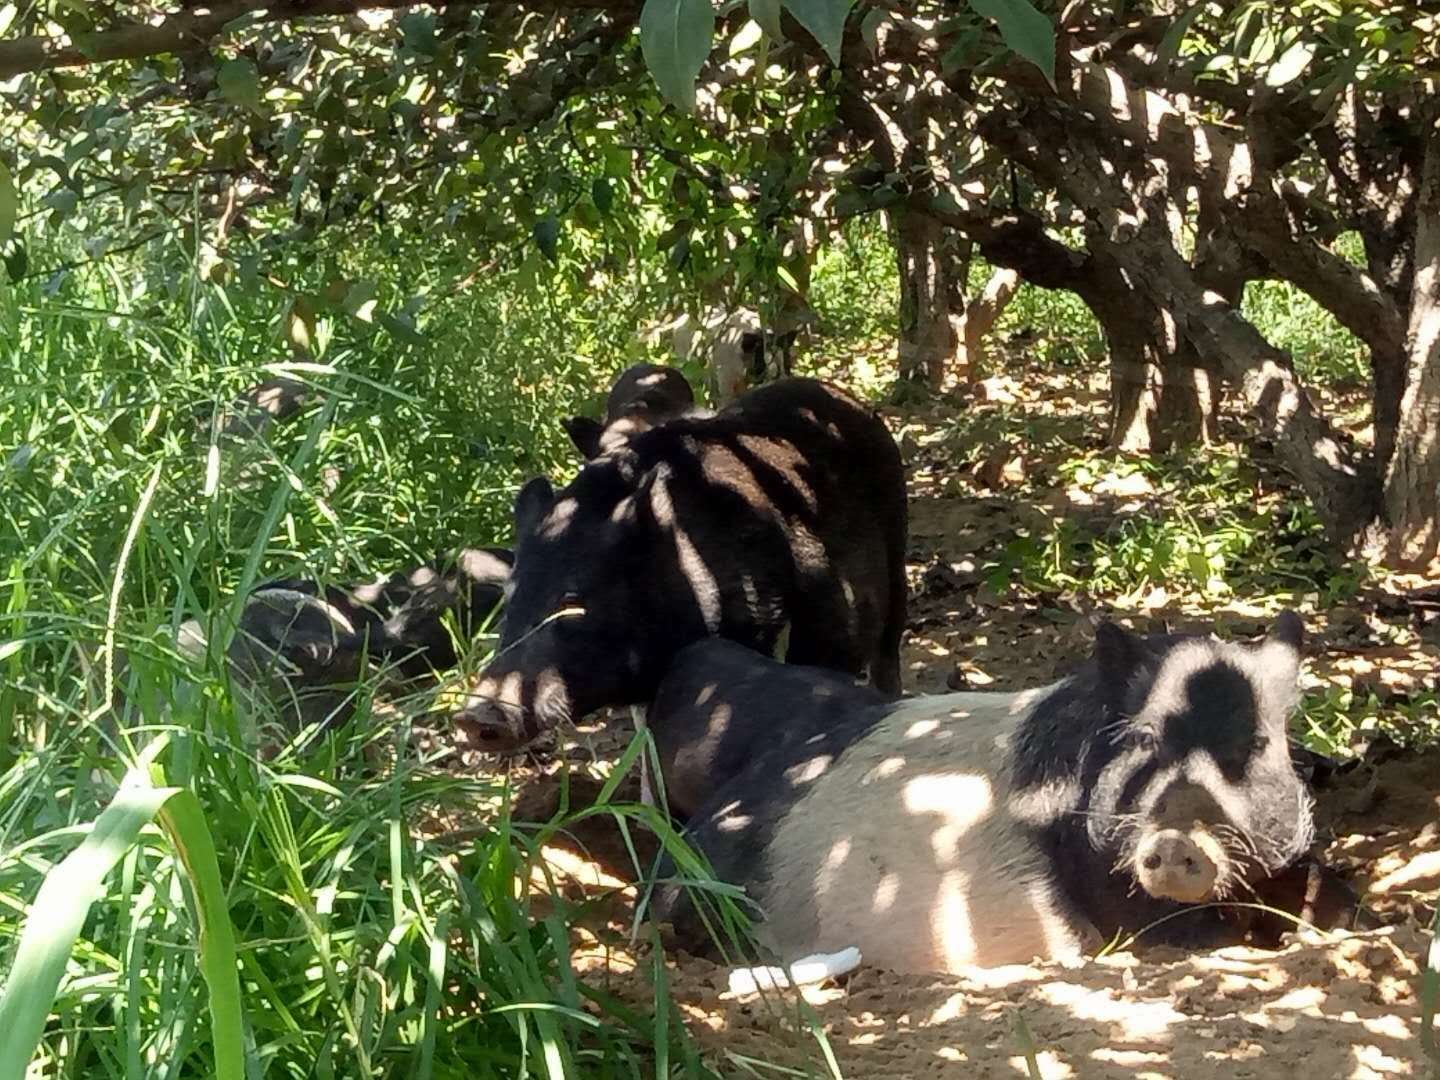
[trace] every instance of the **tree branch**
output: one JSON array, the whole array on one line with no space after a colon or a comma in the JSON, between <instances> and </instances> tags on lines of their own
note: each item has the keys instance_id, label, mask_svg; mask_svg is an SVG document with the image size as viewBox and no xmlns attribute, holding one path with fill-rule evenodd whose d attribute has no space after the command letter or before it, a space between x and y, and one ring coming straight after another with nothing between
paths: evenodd
<instances>
[{"instance_id":1,"label":"tree branch","mask_svg":"<svg viewBox=\"0 0 1440 1080\"><path fill-rule=\"evenodd\" d=\"M351 15L365 9L413 7L413 0L219 0L205 7L177 13L154 25L136 23L96 32L77 41L40 35L30 36L0 43L0 81L22 73L191 51L216 38L232 21L252 13L260 22L268 22ZM633 3L612 4L603 0L565 0L566 8L629 12ZM440 8L467 0L427 0L427 6ZM526 6L549 8L556 5L542 2Z\"/></svg>"}]
</instances>

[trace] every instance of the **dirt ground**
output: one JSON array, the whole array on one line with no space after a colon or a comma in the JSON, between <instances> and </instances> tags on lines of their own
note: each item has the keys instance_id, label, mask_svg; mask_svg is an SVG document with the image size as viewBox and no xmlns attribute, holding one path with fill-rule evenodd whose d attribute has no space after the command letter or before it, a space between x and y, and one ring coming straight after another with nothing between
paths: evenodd
<instances>
[{"instance_id":1,"label":"dirt ground","mask_svg":"<svg viewBox=\"0 0 1440 1080\"><path fill-rule=\"evenodd\" d=\"M725 1076L778 1075L756 1063L768 1060L823 1075L825 1058L814 1032L823 1031L843 1076L901 1078L941 1076L1070 1078L1421 1077L1440 1073L1421 1051L1417 988L1440 887L1440 748L1421 753L1362 735L1347 766L1317 776L1317 819L1326 860L1345 873L1386 927L1362 935L1297 933L1278 953L1240 946L1196 957L1151 950L1142 956L1115 954L1072 968L1041 965L975 972L969 976L905 976L863 967L838 986L739 998L725 992L726 971L701 959L669 957L664 965L669 995ZM911 629L904 647L909 692L1036 686L1055 677L1086 654L1096 600L1082 596L990 593L980 569L1024 524L1047 514L1115 515L1153 511L1144 480L1123 475L1074 491L1055 473L1060 454L1097 445L1104 432L1103 384L1023 401L1018 383L1001 377L924 412L889 416L911 473ZM1440 587L1432 582L1389 578L1372 584L1343 609L1306 604L1309 685L1352 689L1388 702L1427 701L1440 685ZM610 899L592 925L576 928L577 964L590 978L648 1008L655 998L652 956L626 946L632 860L612 823L596 817L545 851L552 871L568 892ZM519 788L515 820L545 821L558 806L558 772L568 772L571 809L592 798L632 734L627 717L618 716L569 733L550 753L503 764ZM1247 636L1263 629L1278 606L1255 600L1197 598L1160 586L1111 610L1139 630L1216 628Z\"/></svg>"}]
</instances>

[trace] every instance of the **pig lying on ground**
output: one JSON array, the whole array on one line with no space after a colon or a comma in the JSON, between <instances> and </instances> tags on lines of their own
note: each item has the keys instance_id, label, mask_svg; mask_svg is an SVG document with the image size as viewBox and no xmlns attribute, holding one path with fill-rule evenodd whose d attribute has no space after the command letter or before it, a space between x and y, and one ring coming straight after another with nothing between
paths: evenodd
<instances>
[{"instance_id":1,"label":"pig lying on ground","mask_svg":"<svg viewBox=\"0 0 1440 1080\"><path fill-rule=\"evenodd\" d=\"M654 737L669 812L680 819L694 814L722 784L738 776L757 755L815 741L862 710L882 706L888 699L876 689L857 684L852 677L823 669L779 662L738 644L719 638L706 638L681 650L668 670L648 711L646 722ZM783 702L783 721L776 705Z\"/></svg>"},{"instance_id":2,"label":"pig lying on ground","mask_svg":"<svg viewBox=\"0 0 1440 1080\"><path fill-rule=\"evenodd\" d=\"M716 417L677 419L646 431L584 466L574 481L557 494L543 478L529 482L516 499L516 566L501 628L501 647L454 719L463 739L479 749L505 750L530 741L540 732L604 706L647 703L677 650L708 635L725 637L769 653L788 629L787 660L868 676L875 686L893 697L900 689L899 642L905 619L906 495L899 453L885 426L873 412L836 388L808 379L789 379L752 391Z\"/></svg>"},{"instance_id":3,"label":"pig lying on ground","mask_svg":"<svg viewBox=\"0 0 1440 1080\"><path fill-rule=\"evenodd\" d=\"M1144 942L1199 948L1236 940L1248 929L1274 933L1285 925L1259 926L1248 911L1211 904L1220 900L1285 902L1302 917L1338 923L1355 909L1340 882L1307 860L1313 832L1310 797L1292 764L1285 725L1296 702L1302 624L1286 612L1261 644L1246 647L1195 637L1138 637L1109 624L1099 627L1094 655L1075 675L1051 686L1021 693L955 693L886 704L846 702L844 719L812 715L827 703L756 655L753 668L774 678L767 696L759 674L744 695L757 754L732 780L724 778L692 819L691 842L708 857L718 879L744 885L763 913L759 940L783 960L857 946L867 964L907 971L939 971L1079 956L1124 933L1145 932ZM657 890L656 918L673 922L683 945L705 947L702 925L685 888L668 883ZM692 697L705 658L696 648L675 671L684 695ZM650 719L663 760L682 760L658 708ZM716 668L733 680L739 658L716 648ZM798 733L767 748L770 734L789 727ZM694 738L694 717L673 728Z\"/></svg>"},{"instance_id":4,"label":"pig lying on ground","mask_svg":"<svg viewBox=\"0 0 1440 1080\"><path fill-rule=\"evenodd\" d=\"M621 373L608 395L604 422L585 417L574 417L562 420L562 425L582 456L588 460L620 447L632 437L657 425L682 416L702 416L696 408L693 389L682 373L673 368L650 364L633 365Z\"/></svg>"},{"instance_id":5,"label":"pig lying on ground","mask_svg":"<svg viewBox=\"0 0 1440 1080\"><path fill-rule=\"evenodd\" d=\"M712 306L698 317L685 314L658 328L671 334L673 352L681 362L698 361L703 365L707 390L713 407L723 408L747 390L792 374L791 352L799 327L781 332L765 328L757 311L747 307L730 310Z\"/></svg>"},{"instance_id":6,"label":"pig lying on ground","mask_svg":"<svg viewBox=\"0 0 1440 1080\"><path fill-rule=\"evenodd\" d=\"M277 377L254 386L229 403L219 408L203 406L197 411L197 418L209 427L214 438L236 442L258 440L268 434L275 424L291 418L313 399L315 394L305 383L286 377Z\"/></svg>"},{"instance_id":7,"label":"pig lying on ground","mask_svg":"<svg viewBox=\"0 0 1440 1080\"><path fill-rule=\"evenodd\" d=\"M505 549L473 549L462 552L453 565L425 565L364 586L346 588L297 579L274 581L258 586L248 595L227 654L230 676L252 715L276 709L290 727L318 724L323 728L344 722L353 710L353 686L365 669L387 668L406 681L454 666L458 658L445 615L453 614L459 637L467 640L499 606L514 557ZM181 624L176 645L183 654L199 661L207 650L206 630L197 619Z\"/></svg>"}]
</instances>

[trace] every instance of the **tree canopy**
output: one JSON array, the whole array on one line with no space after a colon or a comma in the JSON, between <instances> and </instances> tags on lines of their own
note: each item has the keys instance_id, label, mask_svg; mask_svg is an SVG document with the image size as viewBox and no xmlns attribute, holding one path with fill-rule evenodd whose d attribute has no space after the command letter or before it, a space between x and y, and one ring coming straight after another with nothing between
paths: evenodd
<instances>
[{"instance_id":1,"label":"tree canopy","mask_svg":"<svg viewBox=\"0 0 1440 1080\"><path fill-rule=\"evenodd\" d=\"M442 251L478 272L500 265L573 275L603 289L608 274L636 259L651 260L680 296L757 302L772 317L802 300L816 243L846 217L884 211L894 227L903 275L901 334L906 373L937 386L956 354L965 252L973 250L1035 285L1076 292L1100 320L1111 360L1115 444L1134 449L1205 437L1222 393L1238 401L1304 488L1339 548L1381 550L1395 566L1426 567L1440 547L1440 158L1436 16L1399 2L1066 4L1062 9L1020 0L802 0L380 4L347 0L112 5L23 0L0 6L8 168L0 177L0 236L20 227L77 230L91 259L182 231L206 273L278 285L298 336L319 308L384 318L392 333L414 336L421 302L375 314L372 288L336 257L341 244L366 235L419 262ZM1290 281L1363 342L1371 363L1373 440L1346 438L1313 400L1288 357L1242 315L1247 282ZM53 276L57 267L32 265L17 234L6 251L10 277ZM321 287L301 293L283 286L316 262L328 268Z\"/></svg>"}]
</instances>

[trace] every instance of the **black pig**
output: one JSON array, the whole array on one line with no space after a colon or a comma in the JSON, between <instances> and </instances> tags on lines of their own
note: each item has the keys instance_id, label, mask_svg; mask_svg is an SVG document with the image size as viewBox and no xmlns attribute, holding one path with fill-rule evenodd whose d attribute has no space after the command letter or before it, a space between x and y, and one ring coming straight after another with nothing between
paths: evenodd
<instances>
[{"instance_id":1,"label":"black pig","mask_svg":"<svg viewBox=\"0 0 1440 1080\"><path fill-rule=\"evenodd\" d=\"M496 751L528 742L543 730L606 706L649 702L671 658L688 643L717 635L769 653L788 627L787 659L868 677L889 696L899 694L899 642L905 616L905 487L899 452L880 418L842 391L812 379L788 379L754 390L714 417L674 419L589 462L558 495L543 478L528 483L516 499L516 565L501 627L501 647L455 720L467 743Z\"/></svg>"},{"instance_id":2,"label":"black pig","mask_svg":"<svg viewBox=\"0 0 1440 1080\"><path fill-rule=\"evenodd\" d=\"M695 413L695 400L693 388L678 369L652 364L638 364L626 369L617 379L607 398L605 422L585 417L573 417L562 421L562 426L584 458L593 459L606 450L616 449L636 434L672 419Z\"/></svg>"},{"instance_id":3,"label":"black pig","mask_svg":"<svg viewBox=\"0 0 1440 1080\"><path fill-rule=\"evenodd\" d=\"M665 785L668 809L676 817L686 818L700 808L721 786L738 775L755 756L757 746L772 750L785 745L819 741L825 731L861 710L885 703L886 697L873 688L857 684L851 676L812 667L784 664L723 638L706 638L679 651L647 712L646 725L652 732Z\"/></svg>"},{"instance_id":4,"label":"black pig","mask_svg":"<svg viewBox=\"0 0 1440 1080\"><path fill-rule=\"evenodd\" d=\"M322 727L344 722L353 707L351 689L364 668L387 668L407 680L453 666L458 658L445 615L453 612L460 637L468 638L499 605L514 557L505 549L464 550L452 564L437 562L392 575L369 585L343 587L302 579L285 579L263 583L248 594L225 660L248 709L263 711L267 701L294 725L319 723ZM199 620L190 620L180 626L177 643L181 653L198 660L208 649L205 631Z\"/></svg>"},{"instance_id":5,"label":"black pig","mask_svg":"<svg viewBox=\"0 0 1440 1080\"><path fill-rule=\"evenodd\" d=\"M1209 902L1311 893L1302 865L1314 834L1310 796L1291 763L1286 726L1296 701L1302 626L1286 612L1261 644L1244 646L1195 637L1139 637L1107 624L1098 629L1094 656L1072 676L1052 686L1021 693L957 693L854 708L843 721L815 724L797 714L816 707L778 683L770 705L759 690L750 692L753 727L794 725L817 734L762 753L694 814L692 838L721 879L745 885L763 913L760 939L784 960L857 946L868 964L909 971L956 971L964 967L1076 957L1120 933L1146 931L1145 942L1199 948L1237 939L1237 912ZM690 897L676 884L657 892L657 916L673 922L685 945L704 945Z\"/></svg>"}]
</instances>

